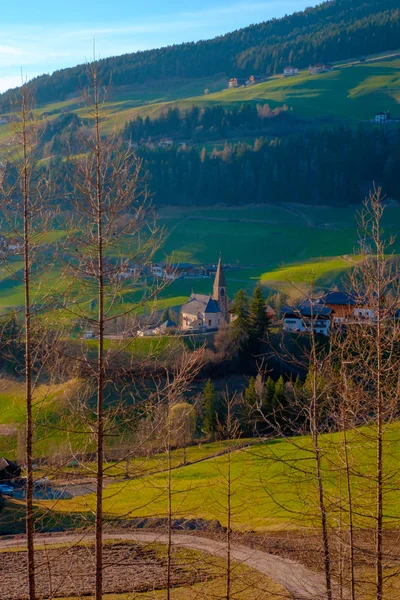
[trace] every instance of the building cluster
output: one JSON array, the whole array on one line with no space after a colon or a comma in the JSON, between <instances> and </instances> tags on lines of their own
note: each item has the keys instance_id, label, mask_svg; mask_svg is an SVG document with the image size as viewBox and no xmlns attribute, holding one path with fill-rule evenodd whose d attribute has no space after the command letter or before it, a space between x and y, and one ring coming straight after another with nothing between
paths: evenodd
<instances>
[{"instance_id":1,"label":"building cluster","mask_svg":"<svg viewBox=\"0 0 400 600\"><path fill-rule=\"evenodd\" d=\"M22 253L24 246L20 239L14 239L3 236L0 235L0 256L11 255L17 255Z\"/></svg>"},{"instance_id":2,"label":"building cluster","mask_svg":"<svg viewBox=\"0 0 400 600\"><path fill-rule=\"evenodd\" d=\"M380 112L376 113L374 118L373 121L377 124L382 124L399 123L400 119L392 117L392 115L387 111L383 111L385 112Z\"/></svg>"},{"instance_id":3,"label":"building cluster","mask_svg":"<svg viewBox=\"0 0 400 600\"><path fill-rule=\"evenodd\" d=\"M266 80L266 76L251 75L250 77L246 78L242 78L234 77L229 80L228 84L228 88L248 87L255 84L260 83Z\"/></svg>"},{"instance_id":4,"label":"building cluster","mask_svg":"<svg viewBox=\"0 0 400 600\"><path fill-rule=\"evenodd\" d=\"M281 313L284 331L298 333L307 333L314 331L315 333L327 336L332 327L341 327L353 323L373 324L376 318L376 314L374 309L368 306L367 302L358 296L339 291L331 291L314 300L307 300L294 307L285 306L281 308Z\"/></svg>"},{"instance_id":5,"label":"building cluster","mask_svg":"<svg viewBox=\"0 0 400 600\"><path fill-rule=\"evenodd\" d=\"M181 279L185 278L192 279L197 279L210 278L214 276L217 269L217 265L199 265L188 263L170 263L160 262L149 265L144 265L132 262L127 262L120 270L119 277L122 279L137 278L139 277L144 278L151 277L157 279L173 281L177 279Z\"/></svg>"},{"instance_id":6,"label":"building cluster","mask_svg":"<svg viewBox=\"0 0 400 600\"><path fill-rule=\"evenodd\" d=\"M313 75L317 75L332 71L333 70L333 66L327 63L318 63L314 65L310 65L309 70L310 74Z\"/></svg>"},{"instance_id":7,"label":"building cluster","mask_svg":"<svg viewBox=\"0 0 400 600\"><path fill-rule=\"evenodd\" d=\"M242 77L233 77L229 79L228 86L230 88L247 87L264 81L268 78L265 76L260 76L252 75L248 78ZM333 70L333 66L327 63L318 63L314 65L310 65L309 69L310 75L316 75L325 73ZM290 77L299 75L299 68L295 67L291 65L287 65L283 71L284 77Z\"/></svg>"}]
</instances>

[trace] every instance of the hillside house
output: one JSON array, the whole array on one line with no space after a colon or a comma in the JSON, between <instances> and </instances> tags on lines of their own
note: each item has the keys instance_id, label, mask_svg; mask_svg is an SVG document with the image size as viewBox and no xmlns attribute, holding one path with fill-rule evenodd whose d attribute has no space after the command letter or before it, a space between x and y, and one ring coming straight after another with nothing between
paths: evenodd
<instances>
[{"instance_id":1,"label":"hillside house","mask_svg":"<svg viewBox=\"0 0 400 600\"><path fill-rule=\"evenodd\" d=\"M169 147L173 146L174 142L171 138L164 138L159 141L158 146L162 148L163 147Z\"/></svg>"},{"instance_id":2,"label":"hillside house","mask_svg":"<svg viewBox=\"0 0 400 600\"><path fill-rule=\"evenodd\" d=\"M307 301L297 307L290 307L286 306L281 308L281 313L283 320L283 330L287 332L298 333L308 333L313 331L317 334L328 336L330 328L332 310L322 305L315 305Z\"/></svg>"},{"instance_id":3,"label":"hillside house","mask_svg":"<svg viewBox=\"0 0 400 600\"><path fill-rule=\"evenodd\" d=\"M165 264L161 263L157 264L152 265L151 269L151 273L154 277L159 279L164 278L164 276Z\"/></svg>"},{"instance_id":4,"label":"hillside house","mask_svg":"<svg viewBox=\"0 0 400 600\"><path fill-rule=\"evenodd\" d=\"M317 64L310 66L309 70L311 75L316 75L328 72L333 70L333 68L331 65L323 63L317 63Z\"/></svg>"},{"instance_id":5,"label":"hillside house","mask_svg":"<svg viewBox=\"0 0 400 600\"><path fill-rule=\"evenodd\" d=\"M227 288L221 260L219 260L214 283L212 295L197 294L193 293L187 302L181 307L181 326L184 331L195 330L217 330L229 323Z\"/></svg>"},{"instance_id":6,"label":"hillside house","mask_svg":"<svg viewBox=\"0 0 400 600\"><path fill-rule=\"evenodd\" d=\"M287 77L295 76L299 74L299 69L292 66L286 66L284 70L284 76Z\"/></svg>"},{"instance_id":7,"label":"hillside house","mask_svg":"<svg viewBox=\"0 0 400 600\"><path fill-rule=\"evenodd\" d=\"M326 294L316 302L332 310L332 321L334 325L339 325L349 323L374 323L376 317L375 310L367 305L369 304L362 298L345 292L337 291L331 291Z\"/></svg>"},{"instance_id":8,"label":"hillside house","mask_svg":"<svg viewBox=\"0 0 400 600\"><path fill-rule=\"evenodd\" d=\"M167 264L164 269L164 278L168 280L175 280L180 278L191 277L196 277L205 272L203 269L197 265L194 265L190 263L174 263L172 264Z\"/></svg>"},{"instance_id":9,"label":"hillside house","mask_svg":"<svg viewBox=\"0 0 400 600\"><path fill-rule=\"evenodd\" d=\"M374 122L378 124L383 124L388 122L389 119L390 121L390 113L386 112L380 112L375 114Z\"/></svg>"},{"instance_id":10,"label":"hillside house","mask_svg":"<svg viewBox=\"0 0 400 600\"><path fill-rule=\"evenodd\" d=\"M347 293L339 291L331 291L318 300L318 302L326 307L331 309L332 313L332 320L334 325L339 325L354 317L354 311L357 303L353 296Z\"/></svg>"},{"instance_id":11,"label":"hillside house","mask_svg":"<svg viewBox=\"0 0 400 600\"><path fill-rule=\"evenodd\" d=\"M255 75L251 75L246 81L245 84L246 86L250 86L261 82L264 80L264 77Z\"/></svg>"},{"instance_id":12,"label":"hillside house","mask_svg":"<svg viewBox=\"0 0 400 600\"><path fill-rule=\"evenodd\" d=\"M243 86L246 84L246 80L243 78L238 78L234 77L229 80L228 85L229 88L236 88L242 86Z\"/></svg>"}]
</instances>

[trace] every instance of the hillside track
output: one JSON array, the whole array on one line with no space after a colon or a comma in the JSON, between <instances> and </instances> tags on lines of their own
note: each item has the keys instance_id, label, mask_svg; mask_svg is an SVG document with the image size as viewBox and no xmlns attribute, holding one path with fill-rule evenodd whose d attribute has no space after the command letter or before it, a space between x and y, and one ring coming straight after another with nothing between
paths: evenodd
<instances>
[{"instance_id":1,"label":"hillside track","mask_svg":"<svg viewBox=\"0 0 400 600\"><path fill-rule=\"evenodd\" d=\"M274 580L288 590L294 600L326 600L327 596L324 575L316 573L299 563L290 559L277 556L239 544L232 544L231 555L233 560L259 572ZM221 542L202 537L185 534L172 533L172 544L177 547L200 551L222 558L226 558L226 545ZM104 539L119 542L135 542L147 544L156 543L168 544L168 535L151 532L105 533ZM93 534L80 534L67 533L63 534L37 534L36 539L36 545L49 547L58 544L76 544L83 541L87 542L95 539ZM22 547L23 537L0 539L0 552ZM351 596L335 589L333 596L334 600L348 600Z\"/></svg>"}]
</instances>

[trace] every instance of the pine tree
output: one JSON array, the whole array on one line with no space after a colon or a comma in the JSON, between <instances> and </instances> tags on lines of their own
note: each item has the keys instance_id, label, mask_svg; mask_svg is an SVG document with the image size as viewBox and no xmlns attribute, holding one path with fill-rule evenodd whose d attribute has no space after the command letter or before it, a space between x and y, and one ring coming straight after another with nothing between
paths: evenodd
<instances>
[{"instance_id":1,"label":"pine tree","mask_svg":"<svg viewBox=\"0 0 400 600\"><path fill-rule=\"evenodd\" d=\"M256 379L253 377L251 377L248 382L248 386L245 391L244 396L244 409L243 422L245 433L249 435L254 432L255 419L259 402L259 398L256 387Z\"/></svg>"},{"instance_id":2,"label":"pine tree","mask_svg":"<svg viewBox=\"0 0 400 600\"><path fill-rule=\"evenodd\" d=\"M282 376L280 376L275 385L274 403L278 410L284 408L286 404L286 393L285 384Z\"/></svg>"},{"instance_id":3,"label":"pine tree","mask_svg":"<svg viewBox=\"0 0 400 600\"><path fill-rule=\"evenodd\" d=\"M266 311L266 305L261 286L257 285L250 303L249 310L249 314L251 329L250 335L251 337L251 344L252 350L256 352L260 350L261 345L266 335L268 327L268 317Z\"/></svg>"},{"instance_id":4,"label":"pine tree","mask_svg":"<svg viewBox=\"0 0 400 600\"><path fill-rule=\"evenodd\" d=\"M269 415L275 408L275 384L274 380L270 377L268 377L265 383L264 399L263 404L263 410L264 414Z\"/></svg>"},{"instance_id":5,"label":"pine tree","mask_svg":"<svg viewBox=\"0 0 400 600\"><path fill-rule=\"evenodd\" d=\"M204 412L203 427L204 432L213 437L217 429L218 422L217 419L217 398L214 385L209 378L206 384L203 391L203 407Z\"/></svg>"},{"instance_id":6,"label":"pine tree","mask_svg":"<svg viewBox=\"0 0 400 600\"><path fill-rule=\"evenodd\" d=\"M249 307L249 300L245 290L239 290L234 299L231 309L231 314L234 316L231 324L230 331L231 338L236 348L240 352L245 353L248 349L251 330Z\"/></svg>"}]
</instances>

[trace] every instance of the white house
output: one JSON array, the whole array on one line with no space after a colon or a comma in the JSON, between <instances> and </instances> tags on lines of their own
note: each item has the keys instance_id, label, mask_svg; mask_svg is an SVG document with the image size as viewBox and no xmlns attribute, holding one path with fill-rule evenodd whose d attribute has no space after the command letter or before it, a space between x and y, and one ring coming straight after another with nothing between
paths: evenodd
<instances>
[{"instance_id":1,"label":"white house","mask_svg":"<svg viewBox=\"0 0 400 600\"><path fill-rule=\"evenodd\" d=\"M331 323L331 309L320 305L311 305L308 301L296 308L290 307L283 307L281 311L283 318L283 327L284 331L298 333L308 333L313 330L315 333L328 336Z\"/></svg>"},{"instance_id":2,"label":"white house","mask_svg":"<svg viewBox=\"0 0 400 600\"><path fill-rule=\"evenodd\" d=\"M383 124L387 122L390 118L390 115L386 112L380 112L375 115L374 122L379 124Z\"/></svg>"},{"instance_id":3,"label":"white house","mask_svg":"<svg viewBox=\"0 0 400 600\"><path fill-rule=\"evenodd\" d=\"M152 275L157 278L163 278L164 276L164 267L161 265L153 265L151 269Z\"/></svg>"},{"instance_id":4,"label":"white house","mask_svg":"<svg viewBox=\"0 0 400 600\"><path fill-rule=\"evenodd\" d=\"M287 66L284 70L284 76L286 77L295 76L299 74L299 69L291 66Z\"/></svg>"},{"instance_id":5,"label":"white house","mask_svg":"<svg viewBox=\"0 0 400 600\"><path fill-rule=\"evenodd\" d=\"M309 67L310 74L320 74L328 72L333 70L333 68L331 65L323 63L318 63Z\"/></svg>"}]
</instances>

